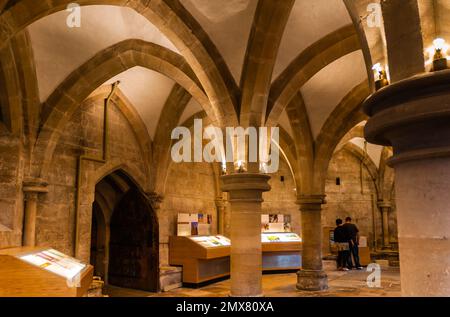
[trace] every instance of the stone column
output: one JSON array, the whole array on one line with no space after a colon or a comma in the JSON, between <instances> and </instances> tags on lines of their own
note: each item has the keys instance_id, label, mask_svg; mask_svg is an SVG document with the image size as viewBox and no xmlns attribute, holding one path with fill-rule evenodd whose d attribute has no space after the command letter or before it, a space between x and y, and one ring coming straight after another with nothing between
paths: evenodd
<instances>
[{"instance_id":1,"label":"stone column","mask_svg":"<svg viewBox=\"0 0 450 317\"><path fill-rule=\"evenodd\" d=\"M382 216L382 222L383 242L383 249L389 249L391 248L389 234L389 213L392 207L391 203L387 201L378 201L378 206L381 212Z\"/></svg>"},{"instance_id":2,"label":"stone column","mask_svg":"<svg viewBox=\"0 0 450 317\"><path fill-rule=\"evenodd\" d=\"M38 196L40 193L44 193L48 192L47 184L41 180L28 180L23 182L24 202L24 213L23 236L23 246L36 246L36 222L37 210Z\"/></svg>"},{"instance_id":3,"label":"stone column","mask_svg":"<svg viewBox=\"0 0 450 317\"><path fill-rule=\"evenodd\" d=\"M262 257L261 234L261 215L262 193L270 190L270 186L268 182L271 176L258 174L241 173L222 176L222 190L229 193L229 200L231 208L231 296L236 297L255 297L262 296Z\"/></svg>"},{"instance_id":4,"label":"stone column","mask_svg":"<svg viewBox=\"0 0 450 317\"><path fill-rule=\"evenodd\" d=\"M221 198L223 197L217 197L215 201L216 206L217 210L217 214L218 218L217 221L218 221L217 230L218 234L224 235L225 231L225 204L223 199Z\"/></svg>"},{"instance_id":5,"label":"stone column","mask_svg":"<svg viewBox=\"0 0 450 317\"><path fill-rule=\"evenodd\" d=\"M450 205L450 94L449 86L450 71L446 70L412 77L396 83L380 90L365 101L364 110L371 117L365 127L366 139L372 143L393 146L394 155L388 163L395 169L396 183L396 191L402 294L406 296L448 296L450 292Z\"/></svg>"},{"instance_id":6,"label":"stone column","mask_svg":"<svg viewBox=\"0 0 450 317\"><path fill-rule=\"evenodd\" d=\"M328 288L328 281L327 276L323 270L322 259L322 236L321 213L322 206L325 202L325 195L316 195L314 196L301 196L297 203L300 205L301 216L303 249L302 254L302 268L297 274L297 289L311 291L323 290Z\"/></svg>"}]
</instances>

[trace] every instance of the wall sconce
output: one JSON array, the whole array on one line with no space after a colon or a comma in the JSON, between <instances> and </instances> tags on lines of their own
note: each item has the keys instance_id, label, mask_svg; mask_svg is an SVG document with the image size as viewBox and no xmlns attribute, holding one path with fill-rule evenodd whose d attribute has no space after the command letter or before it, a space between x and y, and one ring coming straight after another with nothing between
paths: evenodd
<instances>
[{"instance_id":1,"label":"wall sconce","mask_svg":"<svg viewBox=\"0 0 450 317\"><path fill-rule=\"evenodd\" d=\"M226 162L222 162L222 171L221 169L222 175L225 175L227 170Z\"/></svg>"},{"instance_id":2,"label":"wall sconce","mask_svg":"<svg viewBox=\"0 0 450 317\"><path fill-rule=\"evenodd\" d=\"M389 82L387 78L387 74L385 70L381 65L379 62L372 67L372 71L373 69L375 73L375 86L376 90L378 90L384 87L389 85Z\"/></svg>"},{"instance_id":3,"label":"wall sconce","mask_svg":"<svg viewBox=\"0 0 450 317\"><path fill-rule=\"evenodd\" d=\"M263 162L261 163L260 164L260 172L264 174L267 174L267 163Z\"/></svg>"},{"instance_id":4,"label":"wall sconce","mask_svg":"<svg viewBox=\"0 0 450 317\"><path fill-rule=\"evenodd\" d=\"M433 63L432 71L437 71L444 70L448 68L448 64L446 56L445 57L448 47L444 39L440 38L438 38L433 41L434 50Z\"/></svg>"},{"instance_id":5,"label":"wall sconce","mask_svg":"<svg viewBox=\"0 0 450 317\"><path fill-rule=\"evenodd\" d=\"M246 172L246 170L244 166L244 162L242 160L238 160L237 163L237 169L236 169L238 173L242 173Z\"/></svg>"}]
</instances>

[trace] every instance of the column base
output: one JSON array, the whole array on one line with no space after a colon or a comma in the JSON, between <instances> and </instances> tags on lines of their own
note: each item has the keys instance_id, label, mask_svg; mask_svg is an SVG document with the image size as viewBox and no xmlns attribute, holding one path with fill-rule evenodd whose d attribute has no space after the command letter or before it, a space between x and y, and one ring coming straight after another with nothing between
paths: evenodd
<instances>
[{"instance_id":1,"label":"column base","mask_svg":"<svg viewBox=\"0 0 450 317\"><path fill-rule=\"evenodd\" d=\"M260 298L265 297L263 293L256 295L234 295L230 293L228 296L228 297L233 298Z\"/></svg>"},{"instance_id":2,"label":"column base","mask_svg":"<svg viewBox=\"0 0 450 317\"><path fill-rule=\"evenodd\" d=\"M328 280L327 275L324 271L308 270L300 270L297 274L297 284L296 286L298 290L313 291L319 291L328 289Z\"/></svg>"}]
</instances>

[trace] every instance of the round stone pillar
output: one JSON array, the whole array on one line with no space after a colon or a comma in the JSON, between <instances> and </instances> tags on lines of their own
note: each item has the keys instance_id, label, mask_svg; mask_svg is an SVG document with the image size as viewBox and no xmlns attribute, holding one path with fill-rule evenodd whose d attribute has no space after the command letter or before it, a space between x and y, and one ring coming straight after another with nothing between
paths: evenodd
<instances>
[{"instance_id":1,"label":"round stone pillar","mask_svg":"<svg viewBox=\"0 0 450 317\"><path fill-rule=\"evenodd\" d=\"M378 202L378 206L381 212L382 216L382 222L383 242L383 249L389 249L391 248L390 244L389 231L389 213L392 207L390 202L383 201L379 201L381 202Z\"/></svg>"},{"instance_id":2,"label":"round stone pillar","mask_svg":"<svg viewBox=\"0 0 450 317\"><path fill-rule=\"evenodd\" d=\"M231 208L231 222L230 226L231 250L231 296L236 297L257 297L262 296L262 257L261 234L261 213L262 193L270 190L270 186L268 182L271 176L258 174L241 173L222 176L222 190L229 193L229 201Z\"/></svg>"},{"instance_id":3,"label":"round stone pillar","mask_svg":"<svg viewBox=\"0 0 450 317\"><path fill-rule=\"evenodd\" d=\"M450 71L442 71L413 77L400 81L373 94L364 102L364 110L371 117L365 128L366 139L371 143L393 146L394 154L388 164L395 168L396 203L397 207L402 294L406 296L449 296L450 290L450 207Z\"/></svg>"},{"instance_id":4,"label":"round stone pillar","mask_svg":"<svg viewBox=\"0 0 450 317\"><path fill-rule=\"evenodd\" d=\"M36 219L37 215L38 195L41 193L48 193L47 185L48 184L40 180L28 180L23 183L24 203L24 212L23 235L23 246L36 246Z\"/></svg>"},{"instance_id":5,"label":"round stone pillar","mask_svg":"<svg viewBox=\"0 0 450 317\"><path fill-rule=\"evenodd\" d=\"M225 205L224 201L222 197L217 197L215 201L216 206L217 210L217 223L218 221L217 229L217 233L223 235L224 235L225 231Z\"/></svg>"},{"instance_id":6,"label":"round stone pillar","mask_svg":"<svg viewBox=\"0 0 450 317\"><path fill-rule=\"evenodd\" d=\"M325 195L317 195L315 196L301 196L298 202L300 206L301 215L303 248L302 255L302 268L297 274L297 289L301 290L314 291L323 290L328 288L328 281L326 273L323 271L322 258L322 235L321 214L322 206L325 202Z\"/></svg>"}]
</instances>

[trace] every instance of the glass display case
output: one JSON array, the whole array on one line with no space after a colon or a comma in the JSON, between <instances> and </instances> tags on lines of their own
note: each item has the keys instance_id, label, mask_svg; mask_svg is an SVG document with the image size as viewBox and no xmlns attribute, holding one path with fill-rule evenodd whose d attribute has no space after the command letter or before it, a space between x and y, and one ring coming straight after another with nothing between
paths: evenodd
<instances>
[{"instance_id":1,"label":"glass display case","mask_svg":"<svg viewBox=\"0 0 450 317\"><path fill-rule=\"evenodd\" d=\"M76 259L51 248L25 247L0 250L0 297L8 296L13 297L77 297L86 296L88 290L93 280L93 267Z\"/></svg>"},{"instance_id":2,"label":"glass display case","mask_svg":"<svg viewBox=\"0 0 450 317\"><path fill-rule=\"evenodd\" d=\"M267 272L282 271L295 271L299 270L301 266L301 262L302 240L300 236L295 233L289 232L284 232L280 233L261 233L262 247L262 261L263 271Z\"/></svg>"},{"instance_id":3,"label":"glass display case","mask_svg":"<svg viewBox=\"0 0 450 317\"><path fill-rule=\"evenodd\" d=\"M231 243L229 239L220 235L213 236L172 236L169 240L169 264L173 266L183 266L183 285L189 287L196 287L228 277L230 273L230 247Z\"/></svg>"}]
</instances>

